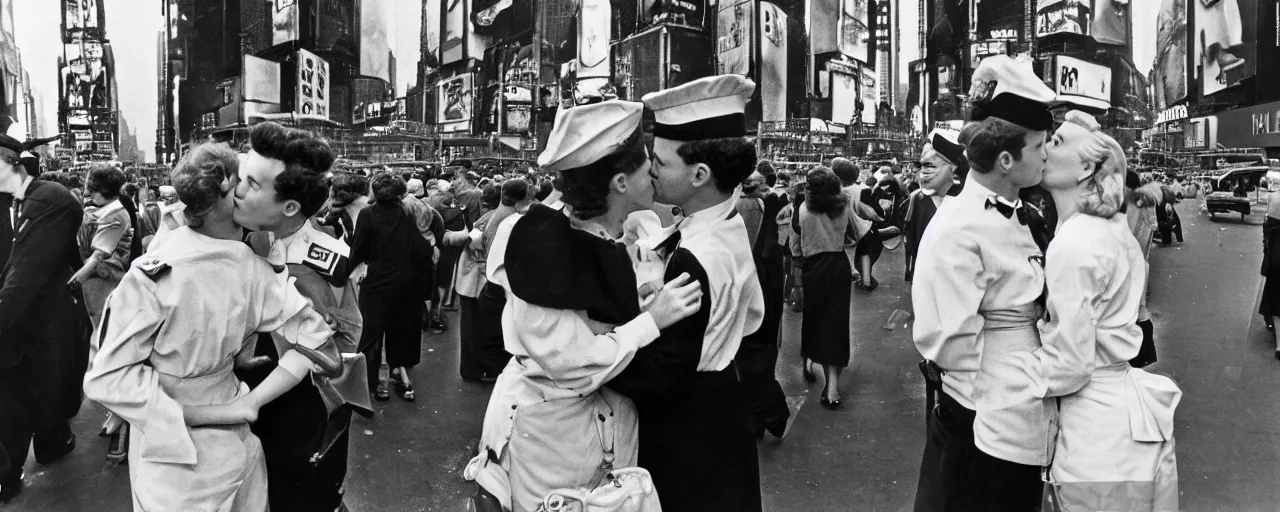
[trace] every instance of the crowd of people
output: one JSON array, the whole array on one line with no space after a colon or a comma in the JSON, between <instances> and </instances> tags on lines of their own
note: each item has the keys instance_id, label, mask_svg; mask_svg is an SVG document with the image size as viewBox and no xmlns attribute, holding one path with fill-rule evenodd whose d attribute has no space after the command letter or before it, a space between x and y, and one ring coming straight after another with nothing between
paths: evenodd
<instances>
[{"instance_id":1,"label":"crowd of people","mask_svg":"<svg viewBox=\"0 0 1280 512\"><path fill-rule=\"evenodd\" d=\"M973 117L962 131L935 130L914 165L872 167L840 157L800 173L781 173L757 156L743 116L756 84L735 74L701 79L630 102L613 100L566 109L559 114L535 170L497 173L456 161L441 174L345 171L323 138L268 122L255 125L245 151L210 142L187 151L164 186L137 183L112 164L93 165L84 176L40 176L32 142L0 135L1 242L0 340L0 502L21 493L28 446L39 464L54 463L77 445L68 423L86 397L111 412L102 427L113 462L127 460L134 510L342 510L352 415L373 416L372 401L417 400L413 379L424 332L459 331L461 379L493 384L478 445L462 474L478 488L471 505L481 512L554 510L572 501L602 510L761 511L757 441L766 434L785 437L791 412L775 375L784 308L800 310L803 378L823 382L822 407L841 408L841 372L851 364L851 294L875 292L877 260L901 247L915 315L912 332L927 393L926 437L915 510L1177 510L1173 414L1182 393L1170 379L1139 369L1156 361L1154 331L1147 307L1147 258L1154 241L1182 240L1171 206L1180 194L1127 169L1124 151L1089 115L1072 110L1057 124L1048 110L1055 98L1025 62L996 55L976 69ZM654 115L652 139L641 128L646 110Z\"/></svg>"}]
</instances>

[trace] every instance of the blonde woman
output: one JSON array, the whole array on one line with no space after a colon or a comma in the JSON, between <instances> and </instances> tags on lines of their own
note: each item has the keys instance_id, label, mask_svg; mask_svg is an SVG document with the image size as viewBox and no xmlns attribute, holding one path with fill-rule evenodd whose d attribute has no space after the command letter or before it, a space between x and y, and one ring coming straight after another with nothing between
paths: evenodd
<instances>
[{"instance_id":1,"label":"blonde woman","mask_svg":"<svg viewBox=\"0 0 1280 512\"><path fill-rule=\"evenodd\" d=\"M1052 195L1058 212L1057 232L1046 254L1049 321L1040 324L1042 348L1026 355L1025 368L1034 379L1033 391L1044 397L1061 397L1056 450L1051 465L1047 501L1049 510L1091 511L1106 510L1178 510L1177 474L1173 435L1173 415L1182 393L1170 379L1130 367L1129 361L1138 353L1143 334L1136 323L1147 276L1142 251L1120 210L1125 201L1125 156L1118 142L1101 132L1095 118L1074 110L1049 141L1047 166L1042 184Z\"/></svg>"}]
</instances>

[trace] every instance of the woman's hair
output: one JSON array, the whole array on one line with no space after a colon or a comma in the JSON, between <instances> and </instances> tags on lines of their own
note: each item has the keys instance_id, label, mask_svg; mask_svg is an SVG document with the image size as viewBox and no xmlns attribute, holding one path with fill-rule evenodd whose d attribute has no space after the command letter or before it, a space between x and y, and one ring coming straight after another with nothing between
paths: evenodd
<instances>
[{"instance_id":1,"label":"woman's hair","mask_svg":"<svg viewBox=\"0 0 1280 512\"><path fill-rule=\"evenodd\" d=\"M759 161L756 166L756 172L758 172L764 177L766 184L772 187L777 183L778 176L775 168L770 160L765 159Z\"/></svg>"},{"instance_id":2,"label":"woman's hair","mask_svg":"<svg viewBox=\"0 0 1280 512\"><path fill-rule=\"evenodd\" d=\"M335 208L345 207L353 202L358 198L369 194L370 182L369 177L349 172L334 172L331 181L331 205Z\"/></svg>"},{"instance_id":3,"label":"woman's hair","mask_svg":"<svg viewBox=\"0 0 1280 512\"><path fill-rule=\"evenodd\" d=\"M979 121L971 122L964 127L959 135L959 143L966 147L966 155L969 162L969 168L981 174L992 171L1001 153L1009 152L1015 160L1020 160L1026 141L1027 129L999 118L990 117Z\"/></svg>"},{"instance_id":4,"label":"woman's hair","mask_svg":"<svg viewBox=\"0 0 1280 512\"><path fill-rule=\"evenodd\" d=\"M197 228L202 226L207 215L221 198L225 198L229 190L224 191L222 187L223 183L238 173L239 160L236 153L225 144L209 142L195 147L182 158L170 173L170 181L177 193L179 200L185 204L184 214L190 227Z\"/></svg>"},{"instance_id":5,"label":"woman's hair","mask_svg":"<svg viewBox=\"0 0 1280 512\"><path fill-rule=\"evenodd\" d=\"M554 190L553 184L551 182L544 179L539 182L537 186L537 190L534 197L536 201L541 201L547 198Z\"/></svg>"},{"instance_id":6,"label":"woman's hair","mask_svg":"<svg viewBox=\"0 0 1280 512\"><path fill-rule=\"evenodd\" d=\"M108 164L95 164L90 167L87 176L87 182L86 191L91 194L95 192L99 193L108 200L113 200L118 198L126 181L126 176L118 167Z\"/></svg>"},{"instance_id":7,"label":"woman's hair","mask_svg":"<svg viewBox=\"0 0 1280 512\"><path fill-rule=\"evenodd\" d=\"M831 217L835 217L843 213L848 205L848 197L842 189L842 182L831 169L824 166L819 166L809 172L806 178L806 197L805 201L810 211L817 213L824 213Z\"/></svg>"},{"instance_id":8,"label":"woman's hair","mask_svg":"<svg viewBox=\"0 0 1280 512\"><path fill-rule=\"evenodd\" d=\"M399 204L407 192L407 185L403 179L394 173L380 173L373 178L371 184L372 192L374 201L379 204Z\"/></svg>"},{"instance_id":9,"label":"woman's hair","mask_svg":"<svg viewBox=\"0 0 1280 512\"><path fill-rule=\"evenodd\" d=\"M1109 219L1119 212L1125 203L1126 158L1122 146L1110 136L1101 131L1100 126L1092 115L1072 110L1064 116L1064 123L1074 124L1088 131L1088 139L1081 142L1079 152L1082 162L1096 164L1093 174L1086 178L1083 191L1077 203L1081 213Z\"/></svg>"},{"instance_id":10,"label":"woman's hair","mask_svg":"<svg viewBox=\"0 0 1280 512\"><path fill-rule=\"evenodd\" d=\"M585 220L604 214L608 207L609 184L617 174L631 174L638 171L648 159L641 130L638 129L627 139L619 150L597 161L581 167L559 171L554 184L555 188L562 193L561 200L572 209L572 215L578 219Z\"/></svg>"},{"instance_id":11,"label":"woman's hair","mask_svg":"<svg viewBox=\"0 0 1280 512\"><path fill-rule=\"evenodd\" d=\"M137 184L133 183L126 183L121 189L121 193L132 198L136 197L139 193L140 189Z\"/></svg>"}]
</instances>

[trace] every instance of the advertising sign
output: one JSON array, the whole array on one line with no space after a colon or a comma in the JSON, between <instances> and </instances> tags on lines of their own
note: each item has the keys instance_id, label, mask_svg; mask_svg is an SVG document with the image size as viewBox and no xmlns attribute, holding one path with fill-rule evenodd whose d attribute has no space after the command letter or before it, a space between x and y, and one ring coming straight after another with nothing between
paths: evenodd
<instances>
[{"instance_id":1,"label":"advertising sign","mask_svg":"<svg viewBox=\"0 0 1280 512\"><path fill-rule=\"evenodd\" d=\"M440 126L440 131L445 133L468 132L473 114L474 101L473 80L473 73L464 73L441 81L438 87L437 99L438 103L437 122Z\"/></svg>"},{"instance_id":2,"label":"advertising sign","mask_svg":"<svg viewBox=\"0 0 1280 512\"><path fill-rule=\"evenodd\" d=\"M612 9L608 0L583 0L578 18L578 41L577 48L578 70L577 75L578 79L591 78L606 78L610 76L611 64L610 60L611 50L611 29Z\"/></svg>"},{"instance_id":3,"label":"advertising sign","mask_svg":"<svg viewBox=\"0 0 1280 512\"><path fill-rule=\"evenodd\" d=\"M837 24L827 23L812 23L809 29L809 53L814 56L837 51ZM840 13L841 0L809 0L808 5L810 10L809 17L813 20L828 20L839 19Z\"/></svg>"},{"instance_id":4,"label":"advertising sign","mask_svg":"<svg viewBox=\"0 0 1280 512\"><path fill-rule=\"evenodd\" d=\"M297 81L295 111L301 114L310 114L328 117L329 113L329 67L327 62L306 50L299 50L297 56Z\"/></svg>"},{"instance_id":5,"label":"advertising sign","mask_svg":"<svg viewBox=\"0 0 1280 512\"><path fill-rule=\"evenodd\" d=\"M273 28L272 45L278 45L299 39L299 11L298 0L272 0L273 4L272 15Z\"/></svg>"},{"instance_id":6,"label":"advertising sign","mask_svg":"<svg viewBox=\"0 0 1280 512\"><path fill-rule=\"evenodd\" d=\"M879 94L878 82L873 69L865 67L861 69L861 86L860 90L863 108L862 111L862 122L868 124L875 124L877 121L877 110Z\"/></svg>"},{"instance_id":7,"label":"advertising sign","mask_svg":"<svg viewBox=\"0 0 1280 512\"><path fill-rule=\"evenodd\" d=\"M841 0L841 7L839 20L838 45L840 53L863 63L868 62L871 33L869 29L869 0Z\"/></svg>"},{"instance_id":8,"label":"advertising sign","mask_svg":"<svg viewBox=\"0 0 1280 512\"><path fill-rule=\"evenodd\" d=\"M1255 75L1256 65L1258 28L1262 23L1256 22L1254 14L1258 12L1257 0L1189 0L1192 4L1195 31L1192 35L1194 58L1200 72L1198 76L1204 95L1214 94Z\"/></svg>"},{"instance_id":9,"label":"advertising sign","mask_svg":"<svg viewBox=\"0 0 1280 512\"><path fill-rule=\"evenodd\" d=\"M1038 0L1037 4L1036 33L1037 37L1066 33L1070 34L1089 35L1089 5L1079 0Z\"/></svg>"},{"instance_id":10,"label":"advertising sign","mask_svg":"<svg viewBox=\"0 0 1280 512\"><path fill-rule=\"evenodd\" d=\"M445 7L443 40L440 47L441 55L441 64L448 64L462 60L464 56L464 40L467 21L467 2L463 0L441 0Z\"/></svg>"},{"instance_id":11,"label":"advertising sign","mask_svg":"<svg viewBox=\"0 0 1280 512\"><path fill-rule=\"evenodd\" d=\"M788 90L787 85L787 15L780 7L772 3L765 2L760 4L760 19L761 59L759 82L763 122L785 121L787 117L786 103Z\"/></svg>"},{"instance_id":12,"label":"advertising sign","mask_svg":"<svg viewBox=\"0 0 1280 512\"><path fill-rule=\"evenodd\" d=\"M1218 113L1217 142L1229 148L1273 148L1280 147L1280 101L1246 108L1227 111Z\"/></svg>"},{"instance_id":13,"label":"advertising sign","mask_svg":"<svg viewBox=\"0 0 1280 512\"><path fill-rule=\"evenodd\" d=\"M854 118L859 100L859 93L858 88L860 76L856 68L835 62L828 62L827 65L830 82L829 91L832 104L831 117L830 121L845 124L855 123L859 120Z\"/></svg>"},{"instance_id":14,"label":"advertising sign","mask_svg":"<svg viewBox=\"0 0 1280 512\"><path fill-rule=\"evenodd\" d=\"M1218 119L1214 116L1203 117L1191 119L1184 136L1184 149L1191 150L1195 150L1212 149L1217 147L1217 137Z\"/></svg>"},{"instance_id":15,"label":"advertising sign","mask_svg":"<svg viewBox=\"0 0 1280 512\"><path fill-rule=\"evenodd\" d=\"M244 74L244 100L249 101L257 101L271 103L280 103L280 64L251 55L243 55Z\"/></svg>"},{"instance_id":16,"label":"advertising sign","mask_svg":"<svg viewBox=\"0 0 1280 512\"><path fill-rule=\"evenodd\" d=\"M390 55L391 57L390 44L391 37L387 31L395 22L395 2L384 1L361 1L360 60L360 75L370 77L376 77L391 83Z\"/></svg>"},{"instance_id":17,"label":"advertising sign","mask_svg":"<svg viewBox=\"0 0 1280 512\"><path fill-rule=\"evenodd\" d=\"M86 33L95 34L100 33L101 29L99 0L63 0L63 20L67 31L71 36L71 40L80 40Z\"/></svg>"},{"instance_id":18,"label":"advertising sign","mask_svg":"<svg viewBox=\"0 0 1280 512\"><path fill-rule=\"evenodd\" d=\"M440 54L441 38L441 0L423 0L424 11L423 18L423 40L422 45L424 54L422 56L423 64L432 69L437 68L441 58Z\"/></svg>"},{"instance_id":19,"label":"advertising sign","mask_svg":"<svg viewBox=\"0 0 1280 512\"><path fill-rule=\"evenodd\" d=\"M754 32L754 8L755 0L724 1L717 14L717 32L719 36L717 40L718 74L736 74L745 75L750 72L752 52L752 36Z\"/></svg>"},{"instance_id":20,"label":"advertising sign","mask_svg":"<svg viewBox=\"0 0 1280 512\"><path fill-rule=\"evenodd\" d=\"M1185 0L1162 0L1160 11L1157 16L1157 32L1154 47L1155 60L1153 64L1153 76L1152 87L1155 94L1154 102L1156 110L1162 110L1171 106L1187 97L1188 90L1186 85L1188 77L1187 62L1187 17ZM1135 40L1135 45L1144 43Z\"/></svg>"},{"instance_id":21,"label":"advertising sign","mask_svg":"<svg viewBox=\"0 0 1280 512\"><path fill-rule=\"evenodd\" d=\"M977 36L979 40L1020 40L1024 22L1024 0L983 0L977 4Z\"/></svg>"},{"instance_id":22,"label":"advertising sign","mask_svg":"<svg viewBox=\"0 0 1280 512\"><path fill-rule=\"evenodd\" d=\"M1065 55L1056 55L1055 59L1054 72L1054 90L1058 93L1061 100L1096 109L1109 109L1112 90L1112 73L1109 67L1089 62Z\"/></svg>"},{"instance_id":23,"label":"advertising sign","mask_svg":"<svg viewBox=\"0 0 1280 512\"><path fill-rule=\"evenodd\" d=\"M529 131L531 119L531 105L507 105L506 110L504 128L504 133L512 135L523 134Z\"/></svg>"},{"instance_id":24,"label":"advertising sign","mask_svg":"<svg viewBox=\"0 0 1280 512\"><path fill-rule=\"evenodd\" d=\"M700 29L704 28L705 23L706 0L640 0L638 4L639 20L638 24L642 29L659 22L688 26Z\"/></svg>"}]
</instances>

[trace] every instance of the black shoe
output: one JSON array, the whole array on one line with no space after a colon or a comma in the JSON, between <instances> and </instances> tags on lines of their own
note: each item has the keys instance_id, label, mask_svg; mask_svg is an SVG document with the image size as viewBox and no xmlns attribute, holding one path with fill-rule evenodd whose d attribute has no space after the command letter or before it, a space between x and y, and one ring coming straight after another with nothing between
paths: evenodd
<instances>
[{"instance_id":1,"label":"black shoe","mask_svg":"<svg viewBox=\"0 0 1280 512\"><path fill-rule=\"evenodd\" d=\"M1271 318L1266 318L1265 321L1265 326L1268 331L1274 331L1275 329L1274 320Z\"/></svg>"},{"instance_id":2,"label":"black shoe","mask_svg":"<svg viewBox=\"0 0 1280 512\"><path fill-rule=\"evenodd\" d=\"M832 400L828 399L827 395L828 387L825 385L822 391L822 396L820 400L820 404L824 407L830 410L834 411L840 408L840 399Z\"/></svg>"},{"instance_id":3,"label":"black shoe","mask_svg":"<svg viewBox=\"0 0 1280 512\"><path fill-rule=\"evenodd\" d=\"M49 465L57 462L73 451L76 446L76 436L71 433L66 441L51 453L44 454L38 453L36 455L37 462L42 465ZM124 431L124 426L120 428Z\"/></svg>"},{"instance_id":4,"label":"black shoe","mask_svg":"<svg viewBox=\"0 0 1280 512\"><path fill-rule=\"evenodd\" d=\"M384 385L380 385L375 388L374 395L374 399L379 402L385 402L390 400L390 393Z\"/></svg>"},{"instance_id":5,"label":"black shoe","mask_svg":"<svg viewBox=\"0 0 1280 512\"><path fill-rule=\"evenodd\" d=\"M441 334L447 331L448 329L447 325L444 323L442 319L438 318L431 321L430 328L431 332L435 334Z\"/></svg>"},{"instance_id":6,"label":"black shoe","mask_svg":"<svg viewBox=\"0 0 1280 512\"><path fill-rule=\"evenodd\" d=\"M16 497L22 492L24 484L22 477L20 476L15 478L0 478L0 503L7 503L11 500Z\"/></svg>"},{"instance_id":7,"label":"black shoe","mask_svg":"<svg viewBox=\"0 0 1280 512\"><path fill-rule=\"evenodd\" d=\"M779 439L783 439L786 432L787 422L785 419L771 426L766 429L770 434Z\"/></svg>"},{"instance_id":8,"label":"black shoe","mask_svg":"<svg viewBox=\"0 0 1280 512\"><path fill-rule=\"evenodd\" d=\"M417 399L412 384L408 383L403 380L403 374L397 372L392 375L392 384L405 401L409 402L413 402Z\"/></svg>"}]
</instances>

